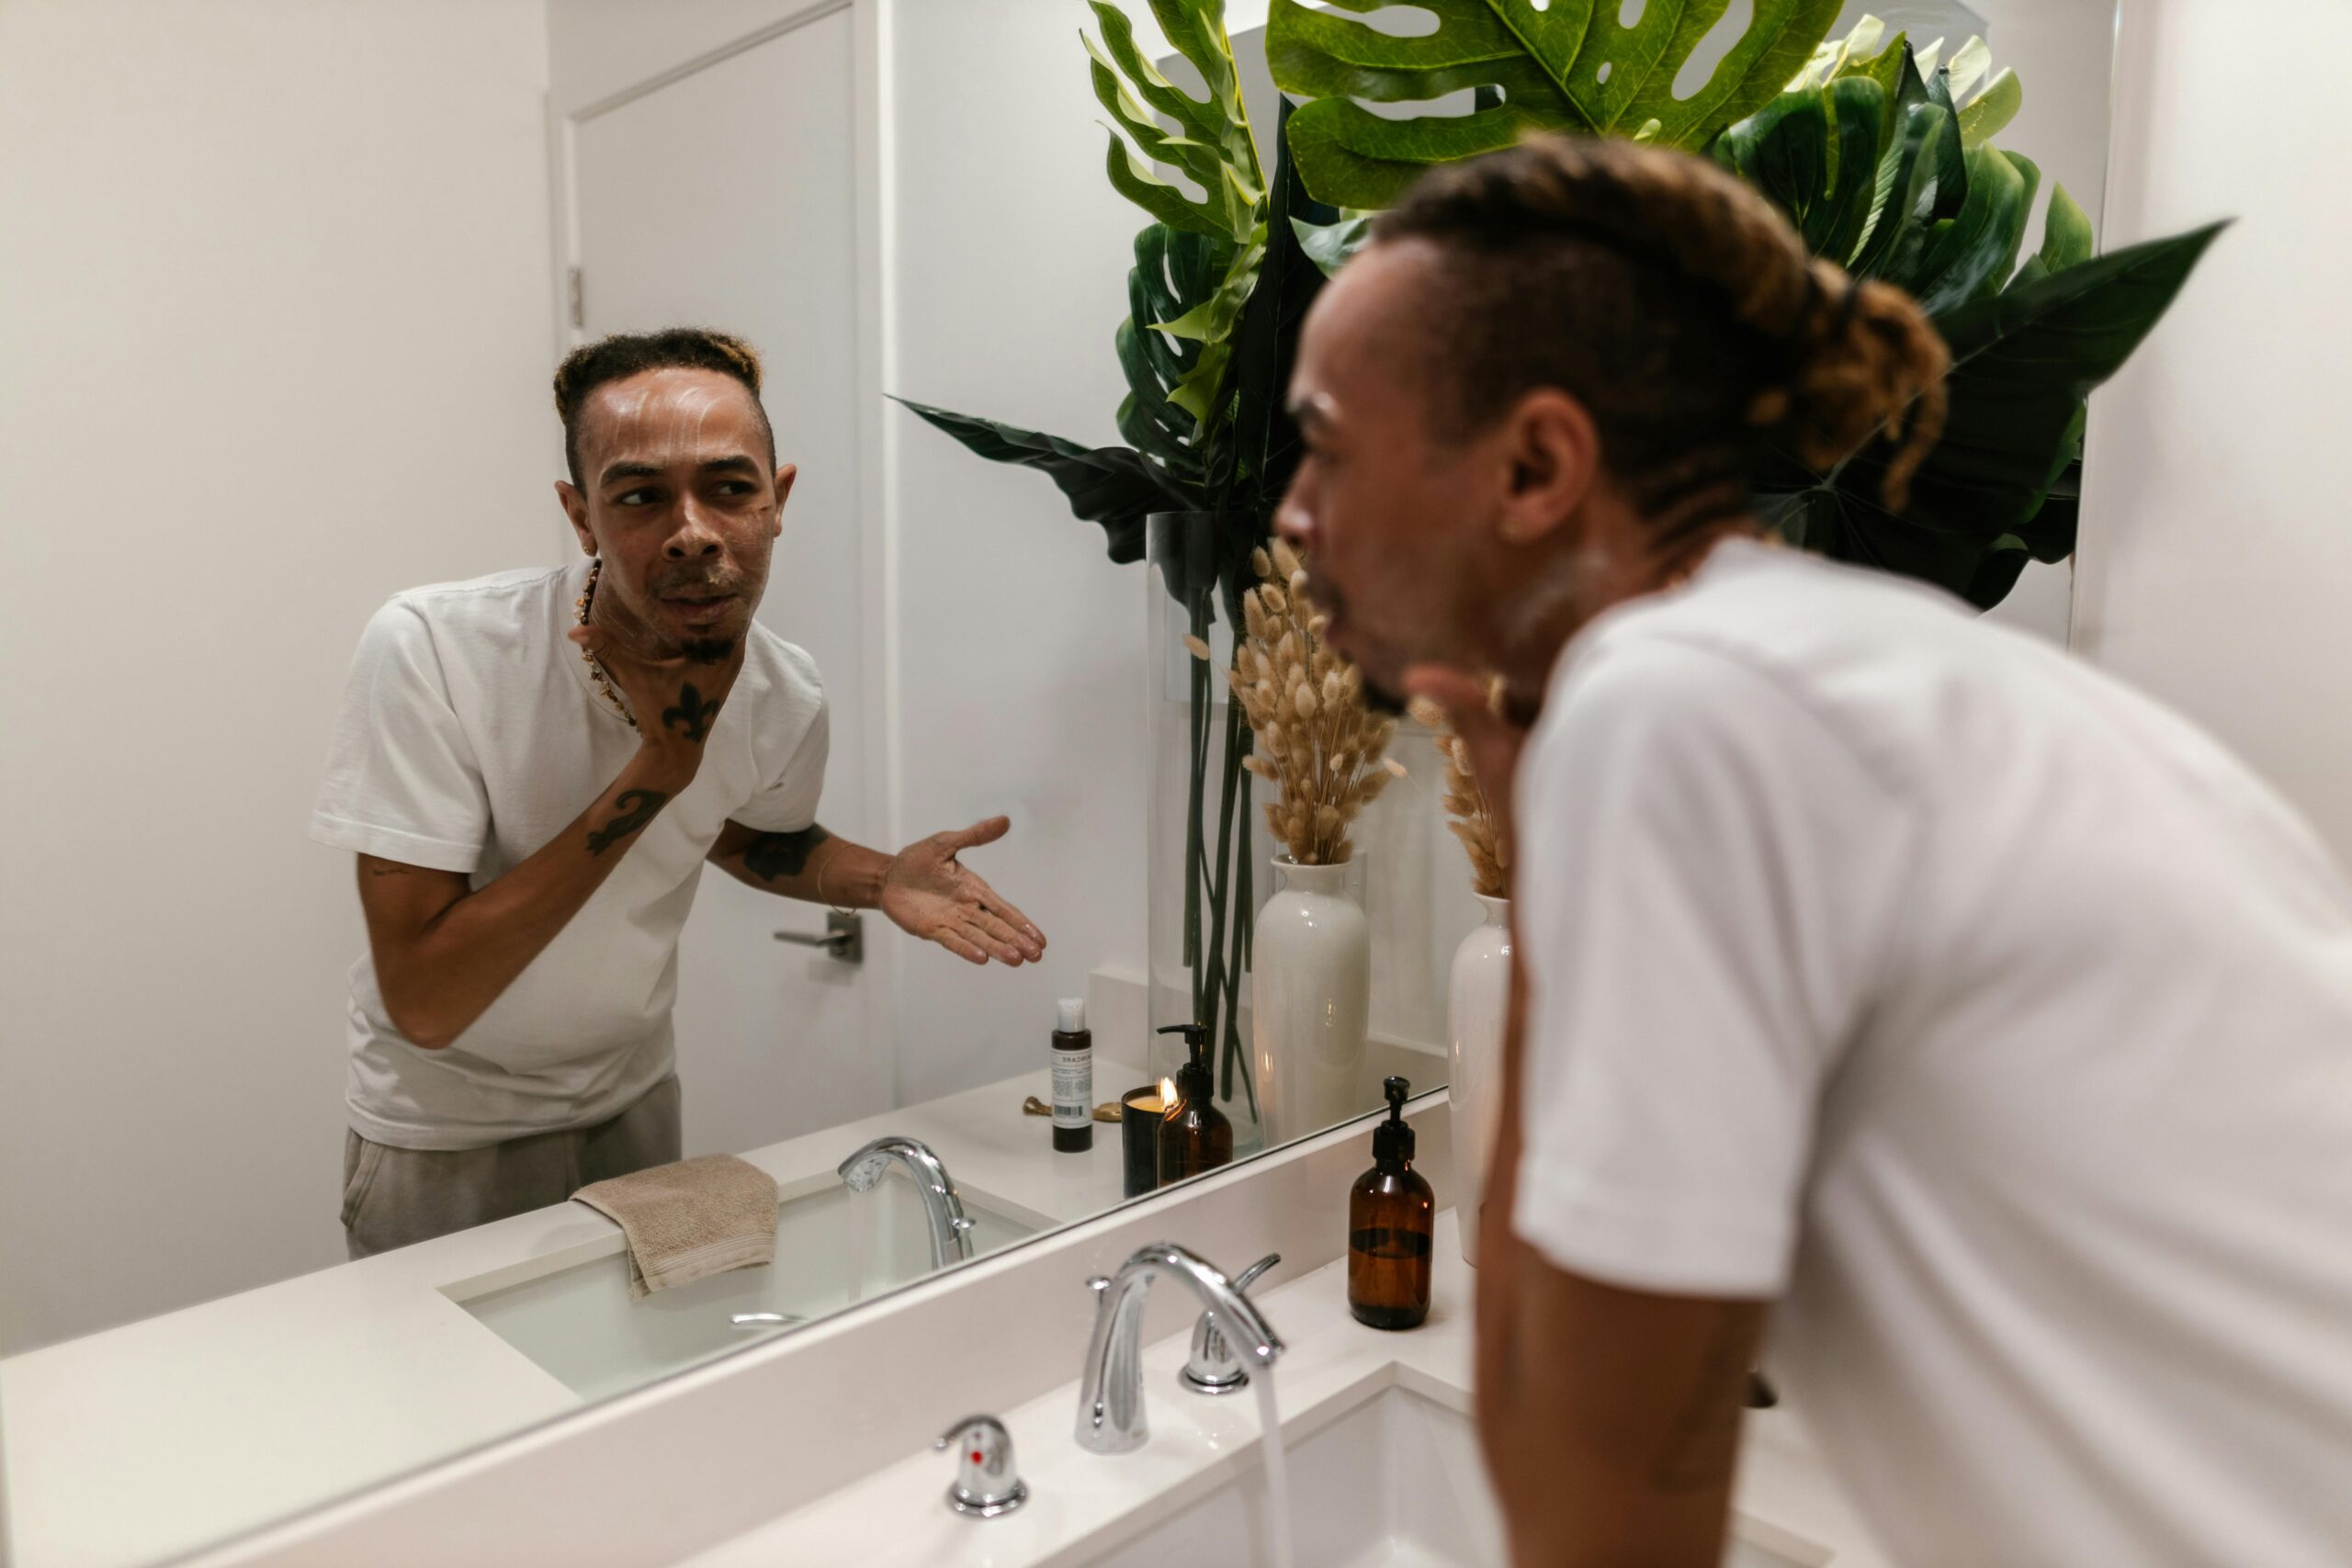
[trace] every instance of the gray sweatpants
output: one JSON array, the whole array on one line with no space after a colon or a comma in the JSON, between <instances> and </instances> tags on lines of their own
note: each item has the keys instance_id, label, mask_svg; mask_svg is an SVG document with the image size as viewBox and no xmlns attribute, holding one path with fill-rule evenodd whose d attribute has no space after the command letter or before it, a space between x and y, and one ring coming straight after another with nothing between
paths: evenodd
<instances>
[{"instance_id":1,"label":"gray sweatpants","mask_svg":"<svg viewBox=\"0 0 2352 1568\"><path fill-rule=\"evenodd\" d=\"M678 1160L681 1156L681 1094L675 1075L664 1078L617 1116L592 1126L530 1135L481 1148L456 1151L419 1151L383 1145L347 1130L342 1213L349 1256L355 1259L565 1201L583 1185Z\"/></svg>"}]
</instances>

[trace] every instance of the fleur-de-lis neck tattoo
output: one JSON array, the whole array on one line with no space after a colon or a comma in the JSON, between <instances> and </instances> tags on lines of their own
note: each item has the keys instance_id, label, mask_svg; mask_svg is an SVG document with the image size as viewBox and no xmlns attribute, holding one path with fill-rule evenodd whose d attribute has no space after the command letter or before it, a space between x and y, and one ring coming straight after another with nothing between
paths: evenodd
<instances>
[{"instance_id":1,"label":"fleur-de-lis neck tattoo","mask_svg":"<svg viewBox=\"0 0 2352 1568\"><path fill-rule=\"evenodd\" d=\"M719 698L703 699L696 687L690 682L683 685L678 705L666 708L662 715L664 728L679 730L688 741L698 743L704 739L721 705Z\"/></svg>"}]
</instances>

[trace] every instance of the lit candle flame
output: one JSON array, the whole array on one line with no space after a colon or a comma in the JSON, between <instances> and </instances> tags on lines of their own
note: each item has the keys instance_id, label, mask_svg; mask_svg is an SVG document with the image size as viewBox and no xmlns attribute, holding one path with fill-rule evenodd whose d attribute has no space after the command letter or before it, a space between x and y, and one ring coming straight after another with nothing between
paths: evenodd
<instances>
[{"instance_id":1,"label":"lit candle flame","mask_svg":"<svg viewBox=\"0 0 2352 1568\"><path fill-rule=\"evenodd\" d=\"M1176 1086L1172 1078L1163 1077L1159 1083L1159 1089L1163 1107L1173 1104L1177 1097Z\"/></svg>"}]
</instances>

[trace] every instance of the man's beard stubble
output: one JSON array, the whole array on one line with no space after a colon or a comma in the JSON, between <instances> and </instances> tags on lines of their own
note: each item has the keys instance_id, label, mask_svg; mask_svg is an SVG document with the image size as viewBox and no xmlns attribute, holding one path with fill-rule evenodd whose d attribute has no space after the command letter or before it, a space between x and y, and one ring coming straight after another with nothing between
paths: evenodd
<instances>
[{"instance_id":1,"label":"man's beard stubble","mask_svg":"<svg viewBox=\"0 0 2352 1568\"><path fill-rule=\"evenodd\" d=\"M1361 660L1350 660L1355 664L1363 677L1362 699L1369 711L1392 717L1402 717L1408 712L1406 699L1375 679ZM1311 559L1307 563L1308 581L1306 593L1309 602L1336 623L1344 621L1344 597L1329 579L1317 573Z\"/></svg>"}]
</instances>

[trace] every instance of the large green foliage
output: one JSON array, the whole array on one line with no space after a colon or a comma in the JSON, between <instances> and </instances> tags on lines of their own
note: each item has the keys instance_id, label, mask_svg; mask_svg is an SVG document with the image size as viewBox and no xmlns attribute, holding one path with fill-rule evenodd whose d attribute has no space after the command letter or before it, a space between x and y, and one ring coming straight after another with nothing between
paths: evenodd
<instances>
[{"instance_id":1,"label":"large green foliage","mask_svg":"<svg viewBox=\"0 0 2352 1568\"><path fill-rule=\"evenodd\" d=\"M1306 243L1340 229L1339 211L1308 199L1294 173L1281 124L1272 179L1263 177L1218 0L1149 0L1164 35L1201 73L1207 96L1197 99L1170 83L1138 50L1127 17L1107 0L1091 0L1102 39L1087 39L1096 96L1114 118L1108 169L1112 184L1156 220L1136 235L1128 282L1129 313L1114 336L1127 387L1116 422L1130 447L1097 448L923 404L906 405L982 457L1039 468L1055 480L1078 516L1102 525L1114 561L1151 558L1194 637L1205 639L1219 611L1238 624L1250 559L1298 461L1298 436L1283 406L1300 322L1325 276ZM1238 704L1227 706L1222 748L1213 746L1218 680L1204 660L1193 663L1191 771L1185 818L1183 961L1193 978L1193 1015L1220 1043L1224 1094L1255 1097L1238 1027L1238 991L1251 942L1250 735ZM1211 513L1207 526L1152 529L1153 512ZM1152 163L1179 171L1200 187L1197 196L1155 174Z\"/></svg>"},{"instance_id":2,"label":"large green foliage","mask_svg":"<svg viewBox=\"0 0 2352 1568\"><path fill-rule=\"evenodd\" d=\"M1155 222L1136 233L1128 281L1129 312L1113 336L1128 389L1117 411L1117 426L1128 447L1097 448L988 419L903 400L905 406L981 457L1044 471L1062 490L1077 517L1102 525L1113 560L1141 559L1147 515L1155 511L1211 511L1231 518L1238 536L1219 556L1231 581L1221 585L1237 604L1250 548L1259 541L1299 458L1298 436L1283 406L1300 322L1325 277L1306 242L1340 224L1339 212L1306 198L1286 156L1279 156L1250 229L1261 235L1250 288L1221 337L1226 372L1214 403L1196 409L1182 396L1185 388L1201 386L1200 368L1213 346L1190 333L1166 330L1201 313L1227 286L1237 248L1230 237Z\"/></svg>"},{"instance_id":3,"label":"large green foliage","mask_svg":"<svg viewBox=\"0 0 2352 1568\"><path fill-rule=\"evenodd\" d=\"M1208 96L1198 99L1170 82L1138 49L1128 17L1108 0L1089 0L1102 38L1085 36L1096 98L1113 117L1106 168L1113 186L1168 229L1216 243L1218 268L1213 288L1187 290L1185 310L1145 318L1140 328L1194 344L1182 377L1165 389L1164 399L1208 434L1224 408L1236 330L1268 251L1266 182L1240 92L1238 69L1223 21L1223 0L1149 0L1155 18L1173 48L1201 73ZM1197 198L1154 173L1148 159L1180 170L1202 188Z\"/></svg>"},{"instance_id":4,"label":"large green foliage","mask_svg":"<svg viewBox=\"0 0 2352 1568\"><path fill-rule=\"evenodd\" d=\"M2034 162L1991 141L2022 103L2022 86L1973 39L1942 62L1869 17L1840 39L1825 39L1835 0L1752 0L1752 19L1698 95L1675 99L1670 85L1728 0L1650 0L1630 29L1606 0L1409 0L1439 24L1419 36L1391 36L1358 20L1408 0L1333 0L1329 12L1275 0L1267 49L1278 83L1314 100L1283 117L1272 178L1261 174L1217 0L1149 0L1163 31L1208 85L1205 98L1178 89L1140 54L1126 19L1109 0L1091 0L1102 39L1088 40L1095 91L1113 118L1112 182L1157 220L1138 235L1116 351L1129 388L1117 417L1127 447L1098 448L933 407L908 405L983 457L1040 468L1060 487L1077 515L1102 525L1114 559L1139 559L1150 511L1214 511L1236 519L1235 563L1278 500L1297 460L1296 436L1280 406L1300 321L1318 285L1365 239L1365 217L1428 165L1507 144L1530 129L1611 132L1703 150L1786 209L1812 251L1917 296L1954 351L1947 428L1898 513L1883 505L1884 453L1870 446L1817 472L1784 450L1769 453L1758 484L1760 508L1796 544L1940 583L1986 607L2007 594L2028 559L2062 560L2075 547L2075 481L2087 393L2123 363L2170 303L2218 229L2209 228L2095 258L2088 219L2062 187L2052 190L2041 250L2019 264L2041 177ZM1384 119L1352 101L1412 102L1474 88L1472 114ZM1155 175L1150 164L1182 171L1197 196Z\"/></svg>"},{"instance_id":5,"label":"large green foliage","mask_svg":"<svg viewBox=\"0 0 2352 1568\"><path fill-rule=\"evenodd\" d=\"M1307 101L1292 121L1289 140L1306 187L1318 200L1356 209L1387 207L1428 166L1511 145L1533 130L1637 135L1670 147L1703 147L1723 128L1763 107L1811 60L1840 7L1840 0L1752 0L1751 19L1703 84L1687 97L1675 94L1676 76L1728 10L1728 0L1649 0L1629 28L1615 0L1335 0L1330 11L1274 0L1267 28L1268 62L1280 87ZM1384 117L1363 103L1414 103L1464 90L1489 89L1471 114ZM1406 36L1381 31L1351 16L1433 14L1435 30Z\"/></svg>"},{"instance_id":6,"label":"large green foliage","mask_svg":"<svg viewBox=\"0 0 2352 1568\"><path fill-rule=\"evenodd\" d=\"M1718 137L1709 152L1781 206L1815 253L1905 288L1920 300L1953 353L1945 434L1918 471L1900 513L1883 504L1884 451L1874 444L1818 473L1782 450L1770 454L1758 486L1760 509L1792 541L1829 555L1936 581L1985 608L2006 596L2029 559L2061 560L2074 550L2075 529L2070 469L2078 457L2088 392L2118 369L2169 305L2218 225L2093 258L2088 220L2062 186L2052 190L2041 252L2018 265L2041 176L2034 163L1970 133L2007 120L2019 99L2015 76L2004 71L1987 81L1981 43L1963 49L1950 66L1927 76L1900 34L1874 54L1830 44L1783 95ZM1955 107L1954 73L1965 98Z\"/></svg>"}]
</instances>

